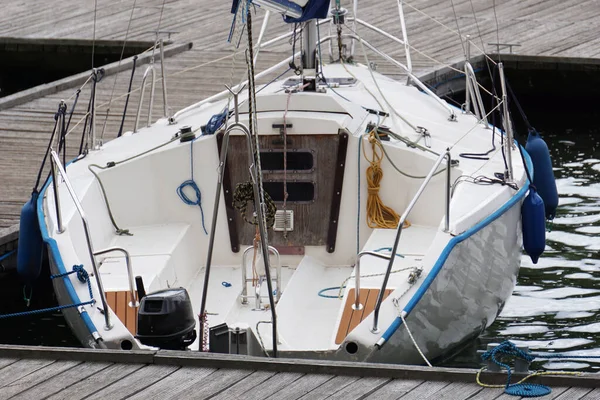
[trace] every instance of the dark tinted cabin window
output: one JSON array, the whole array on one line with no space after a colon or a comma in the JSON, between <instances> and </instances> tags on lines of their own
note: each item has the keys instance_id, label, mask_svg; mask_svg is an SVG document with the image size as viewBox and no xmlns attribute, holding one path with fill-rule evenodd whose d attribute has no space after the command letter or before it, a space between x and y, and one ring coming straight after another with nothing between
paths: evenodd
<instances>
[{"instance_id":1,"label":"dark tinted cabin window","mask_svg":"<svg viewBox=\"0 0 600 400\"><path fill-rule=\"evenodd\" d=\"M287 151L287 169L293 171L312 170L314 165L313 155L311 152L305 151ZM261 152L260 156L262 169L266 171L283 171L284 167L284 153L280 151L270 151L268 152Z\"/></svg>"},{"instance_id":2,"label":"dark tinted cabin window","mask_svg":"<svg viewBox=\"0 0 600 400\"><path fill-rule=\"evenodd\" d=\"M313 182L287 182L287 189L288 195L287 202L310 202L314 200L315 194L315 187ZM274 181L272 182L263 182L263 188L271 197L275 202L283 202L284 198L284 186L282 181Z\"/></svg>"}]
</instances>

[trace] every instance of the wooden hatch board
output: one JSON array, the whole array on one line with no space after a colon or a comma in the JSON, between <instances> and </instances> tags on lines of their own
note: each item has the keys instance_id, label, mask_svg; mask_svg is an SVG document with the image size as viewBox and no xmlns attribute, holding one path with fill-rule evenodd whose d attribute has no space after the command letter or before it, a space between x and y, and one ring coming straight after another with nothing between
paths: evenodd
<instances>
[{"instance_id":1,"label":"wooden hatch board","mask_svg":"<svg viewBox=\"0 0 600 400\"><path fill-rule=\"evenodd\" d=\"M133 335L136 335L138 308L133 308L128 306L129 300L129 291L107 291L106 296L107 302L109 306L121 321Z\"/></svg>"},{"instance_id":2,"label":"wooden hatch board","mask_svg":"<svg viewBox=\"0 0 600 400\"><path fill-rule=\"evenodd\" d=\"M360 289L360 302L364 307L360 310L354 310L352 307L355 301L355 289L351 288L346 298L342 317L338 329L335 341L336 344L341 344L349 333L361 322L374 311L375 305L381 289ZM393 290L394 289L386 289L384 295L383 299L384 301Z\"/></svg>"}]
</instances>

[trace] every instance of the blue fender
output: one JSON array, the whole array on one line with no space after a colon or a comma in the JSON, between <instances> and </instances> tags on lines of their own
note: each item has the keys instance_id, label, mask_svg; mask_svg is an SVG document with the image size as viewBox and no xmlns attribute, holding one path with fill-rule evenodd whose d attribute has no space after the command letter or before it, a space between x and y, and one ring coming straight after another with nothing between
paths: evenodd
<instances>
[{"instance_id":1,"label":"blue fender","mask_svg":"<svg viewBox=\"0 0 600 400\"><path fill-rule=\"evenodd\" d=\"M545 235L546 231L545 222L545 209L544 202L533 187L530 187L530 192L523 201L522 210L522 222L523 242L524 248L534 264L537 264L539 258L545 248Z\"/></svg>"},{"instance_id":2,"label":"blue fender","mask_svg":"<svg viewBox=\"0 0 600 400\"><path fill-rule=\"evenodd\" d=\"M17 270L19 275L27 282L31 282L38 278L40 274L42 266L43 250L43 241L38 221L37 208L38 192L34 191L29 201L22 207L20 219L20 226L17 257Z\"/></svg>"},{"instance_id":3,"label":"blue fender","mask_svg":"<svg viewBox=\"0 0 600 400\"><path fill-rule=\"evenodd\" d=\"M533 129L530 130L526 145L526 150L529 154L532 160L534 171L534 185L543 201L545 208L545 217L550 220L554 218L558 204L558 196L555 179L553 173L552 164L547 145L538 132Z\"/></svg>"}]
</instances>

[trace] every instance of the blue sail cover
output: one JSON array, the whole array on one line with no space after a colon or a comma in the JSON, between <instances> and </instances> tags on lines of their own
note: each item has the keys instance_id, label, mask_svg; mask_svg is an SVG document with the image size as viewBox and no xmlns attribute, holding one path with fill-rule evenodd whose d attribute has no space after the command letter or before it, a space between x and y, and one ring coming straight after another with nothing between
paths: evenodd
<instances>
[{"instance_id":1,"label":"blue sail cover","mask_svg":"<svg viewBox=\"0 0 600 400\"><path fill-rule=\"evenodd\" d=\"M287 23L297 23L307 21L313 19L322 19L327 17L329 8L330 0L309 0L307 4L303 7L289 0L261 0L256 2L257 5L265 7L274 11L284 12L282 10L287 10L290 14L299 15L299 17L295 18L284 13L284 21ZM238 8L240 0L233 0L232 5L231 12L235 14Z\"/></svg>"},{"instance_id":2,"label":"blue sail cover","mask_svg":"<svg viewBox=\"0 0 600 400\"><path fill-rule=\"evenodd\" d=\"M313 19L322 19L327 17L328 12L329 8L330 0L311 0L304 6L302 16L299 18L284 17L284 21L287 23L298 23L306 21ZM285 0L278 0L281 1L287 1Z\"/></svg>"}]
</instances>

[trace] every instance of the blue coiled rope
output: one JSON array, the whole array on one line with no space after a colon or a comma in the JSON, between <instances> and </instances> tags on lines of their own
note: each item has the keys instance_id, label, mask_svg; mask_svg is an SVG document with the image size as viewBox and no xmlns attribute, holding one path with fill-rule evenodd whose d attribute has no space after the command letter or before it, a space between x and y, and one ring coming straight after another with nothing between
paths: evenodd
<instances>
[{"instance_id":1,"label":"blue coiled rope","mask_svg":"<svg viewBox=\"0 0 600 400\"><path fill-rule=\"evenodd\" d=\"M519 349L510 341L506 340L496 347L486 352L482 356L482 360L491 360L497 365L507 370L507 382L505 386L505 393L512 395L526 397L537 397L549 394L551 390L548 386L539 384L526 384L524 383L510 384L511 374L510 366L498 360L497 357L510 356L523 359L530 362L537 358L548 359L598 359L600 356L588 355L574 355L555 353L557 354L527 353ZM521 381L537 375L556 374L579 374L574 372L535 372ZM477 378L479 385L486 386L479 381L479 373Z\"/></svg>"},{"instance_id":2,"label":"blue coiled rope","mask_svg":"<svg viewBox=\"0 0 600 400\"><path fill-rule=\"evenodd\" d=\"M0 319L4 319L8 318L26 316L58 311L65 309L94 304L93 294L89 277L89 275L82 265L74 265L72 271L61 274L51 275L50 278L53 279L67 276L71 274L76 273L79 281L83 283L87 283L91 300L85 302L63 305L47 308L29 311L6 314L0 314Z\"/></svg>"},{"instance_id":3,"label":"blue coiled rope","mask_svg":"<svg viewBox=\"0 0 600 400\"><path fill-rule=\"evenodd\" d=\"M548 386L537 384L523 383L511 384L511 369L509 365L504 363L497 358L507 355L523 359L529 362L533 361L535 357L517 348L516 345L509 341L505 341L496 347L482 354L482 360L486 360L491 359L494 363L507 370L507 382L505 386L505 393L512 395L526 397L540 397L548 394L552 391Z\"/></svg>"},{"instance_id":4,"label":"blue coiled rope","mask_svg":"<svg viewBox=\"0 0 600 400\"><path fill-rule=\"evenodd\" d=\"M191 179L185 181L175 190L180 198L185 204L193 206L199 206L201 213L203 231L208 235L205 225L205 221L204 214L201 202L202 199L200 190L196 183L194 179L194 159L193 144L196 139L190 140L190 155L191 153L190 159ZM184 191L187 187L191 188L195 195L195 201L188 197Z\"/></svg>"},{"instance_id":5,"label":"blue coiled rope","mask_svg":"<svg viewBox=\"0 0 600 400\"><path fill-rule=\"evenodd\" d=\"M78 279L82 283L87 283L89 292L90 298L93 299L93 295L92 291L91 282L89 278L89 274L87 272L84 268L82 264L78 265L73 265L72 271L60 274L50 275L50 278L53 279L67 276L75 273Z\"/></svg>"},{"instance_id":6,"label":"blue coiled rope","mask_svg":"<svg viewBox=\"0 0 600 400\"><path fill-rule=\"evenodd\" d=\"M217 131L226 121L229 111L227 107L220 113L216 114L212 116L205 127L204 126L203 134L208 135L212 135L217 132Z\"/></svg>"}]
</instances>

